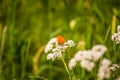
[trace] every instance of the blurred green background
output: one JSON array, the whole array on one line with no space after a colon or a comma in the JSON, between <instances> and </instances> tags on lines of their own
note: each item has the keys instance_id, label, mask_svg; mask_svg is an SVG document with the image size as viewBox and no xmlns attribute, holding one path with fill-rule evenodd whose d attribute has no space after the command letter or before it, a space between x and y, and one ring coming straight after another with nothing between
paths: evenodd
<instances>
[{"instance_id":1,"label":"blurred green background","mask_svg":"<svg viewBox=\"0 0 120 80\"><path fill-rule=\"evenodd\" d=\"M54 62L46 60L46 55L44 52L44 48L47 43L51 38L56 37L56 35L60 34L66 38L67 39L71 39L75 41L77 43L82 41L85 42L85 46L79 45L78 45L74 48L71 49L71 58L73 54L74 55L77 50L82 49L90 49L93 45L98 44L103 44L107 46L109 48L107 53L104 56L108 57L114 63L116 63L120 61L119 57L120 55L115 55L111 53L114 53L113 45L111 40L111 36L115 31L116 33L116 26L120 24L120 0L0 0L0 80L42 80L42 78L45 78L49 80L67 80L68 77L63 65L62 64L59 60ZM91 80L95 80L94 79L91 73L89 76L92 76ZM35 76L41 76L41 79L39 79ZM119 48L117 52L120 52Z\"/></svg>"}]
</instances>

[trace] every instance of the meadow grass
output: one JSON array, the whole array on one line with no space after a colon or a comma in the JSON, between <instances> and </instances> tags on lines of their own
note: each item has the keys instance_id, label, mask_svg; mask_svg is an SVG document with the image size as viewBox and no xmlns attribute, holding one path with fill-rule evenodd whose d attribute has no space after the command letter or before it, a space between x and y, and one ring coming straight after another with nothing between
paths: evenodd
<instances>
[{"instance_id":1,"label":"meadow grass","mask_svg":"<svg viewBox=\"0 0 120 80\"><path fill-rule=\"evenodd\" d=\"M71 75L72 80L97 80L98 68L99 70L100 62L105 58L109 59L111 61L111 65L114 64L120 64L120 44L116 44L116 42L111 39L112 35L117 32L117 26L120 25L120 1L116 0L58 0L5 0L1 0L0 3L0 80L69 80L69 79ZM107 51L104 54L95 64L95 66L92 71L88 71L80 65L78 63L76 66L72 71L68 69L66 72L70 59L74 57L75 53L80 50L90 50L93 46L99 44L103 45L107 47ZM44 51L45 47L51 38L55 37L59 34L62 35L67 40L73 40L76 44L77 45L67 50L67 52L63 61L59 60L51 61L53 60L47 60L47 55ZM111 77L107 80L116 80L119 76L120 78L120 68L116 68L116 70L115 71L111 71ZM63 65L62 61L65 63Z\"/></svg>"}]
</instances>

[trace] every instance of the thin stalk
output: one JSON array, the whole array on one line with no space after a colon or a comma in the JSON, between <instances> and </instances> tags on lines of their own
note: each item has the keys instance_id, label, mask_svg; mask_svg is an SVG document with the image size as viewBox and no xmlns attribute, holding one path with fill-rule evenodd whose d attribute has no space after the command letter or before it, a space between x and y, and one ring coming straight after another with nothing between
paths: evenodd
<instances>
[{"instance_id":1,"label":"thin stalk","mask_svg":"<svg viewBox=\"0 0 120 80\"><path fill-rule=\"evenodd\" d=\"M61 59L64 65L67 72L69 76L69 80L72 80L72 78L70 74L69 70L64 59L63 58Z\"/></svg>"},{"instance_id":2,"label":"thin stalk","mask_svg":"<svg viewBox=\"0 0 120 80\"><path fill-rule=\"evenodd\" d=\"M114 53L115 55L117 51L116 50L116 44L117 43L113 42Z\"/></svg>"},{"instance_id":3,"label":"thin stalk","mask_svg":"<svg viewBox=\"0 0 120 80\"><path fill-rule=\"evenodd\" d=\"M37 76L28 76L31 78L37 78L41 80L41 79L44 80L49 80L43 77Z\"/></svg>"},{"instance_id":4,"label":"thin stalk","mask_svg":"<svg viewBox=\"0 0 120 80\"><path fill-rule=\"evenodd\" d=\"M25 58L23 55L22 53L22 63L23 61L22 65L23 63L22 71L22 75L21 73L22 77L23 80L24 75L25 71L24 73L25 70L28 57L29 50L31 41L31 39L29 39L28 42L26 53ZM24 58L23 60L23 56Z\"/></svg>"},{"instance_id":5,"label":"thin stalk","mask_svg":"<svg viewBox=\"0 0 120 80\"><path fill-rule=\"evenodd\" d=\"M106 42L111 29L111 25L110 25L105 36L104 43Z\"/></svg>"},{"instance_id":6,"label":"thin stalk","mask_svg":"<svg viewBox=\"0 0 120 80\"><path fill-rule=\"evenodd\" d=\"M83 80L85 77L85 71L82 67L82 71L81 76Z\"/></svg>"},{"instance_id":7,"label":"thin stalk","mask_svg":"<svg viewBox=\"0 0 120 80\"><path fill-rule=\"evenodd\" d=\"M0 57L0 75L2 71L2 57L4 48L5 38L7 30L7 29L6 25L3 30L2 40L1 44L1 48Z\"/></svg>"},{"instance_id":8,"label":"thin stalk","mask_svg":"<svg viewBox=\"0 0 120 80\"><path fill-rule=\"evenodd\" d=\"M117 50L117 46L115 42L113 42L113 44L114 54L117 54L112 57L117 57L115 58L113 58L113 62L116 62L117 58L118 54Z\"/></svg>"}]
</instances>

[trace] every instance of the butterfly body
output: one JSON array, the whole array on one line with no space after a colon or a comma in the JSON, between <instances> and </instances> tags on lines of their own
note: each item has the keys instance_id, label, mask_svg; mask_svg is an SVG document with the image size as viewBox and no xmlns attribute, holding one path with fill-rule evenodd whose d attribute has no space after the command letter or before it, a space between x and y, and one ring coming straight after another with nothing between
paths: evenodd
<instances>
[{"instance_id":1,"label":"butterfly body","mask_svg":"<svg viewBox=\"0 0 120 80\"><path fill-rule=\"evenodd\" d=\"M60 35L57 36L57 41L59 45L64 44L66 41L64 37Z\"/></svg>"}]
</instances>

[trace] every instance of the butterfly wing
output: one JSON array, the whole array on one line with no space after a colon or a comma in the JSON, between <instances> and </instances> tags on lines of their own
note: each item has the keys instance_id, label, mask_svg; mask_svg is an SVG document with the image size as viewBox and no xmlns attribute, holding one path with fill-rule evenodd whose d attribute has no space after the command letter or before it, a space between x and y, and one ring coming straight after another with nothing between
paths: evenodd
<instances>
[{"instance_id":1,"label":"butterfly wing","mask_svg":"<svg viewBox=\"0 0 120 80\"><path fill-rule=\"evenodd\" d=\"M59 35L58 34L57 39L58 44L62 44L66 42L65 38L63 36Z\"/></svg>"}]
</instances>

